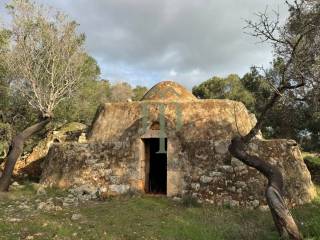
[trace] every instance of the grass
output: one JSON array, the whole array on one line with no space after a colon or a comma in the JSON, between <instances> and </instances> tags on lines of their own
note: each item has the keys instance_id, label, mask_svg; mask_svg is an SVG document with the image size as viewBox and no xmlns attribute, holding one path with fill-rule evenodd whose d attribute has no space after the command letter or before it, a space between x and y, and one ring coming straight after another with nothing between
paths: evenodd
<instances>
[{"instance_id":1,"label":"grass","mask_svg":"<svg viewBox=\"0 0 320 240\"><path fill-rule=\"evenodd\" d=\"M270 213L257 210L224 208L210 205L197 205L174 201L165 197L151 196L117 197L108 199L104 201L91 201L85 202L76 207L65 207L60 211L46 211L36 209L36 201L43 201L49 197L66 196L65 192L54 190L49 191L46 196L36 196L34 188L30 183L24 187L15 189L9 193L0 196L0 239L99 239L122 240L147 239L154 240L159 239L168 240L237 239L273 240L278 238ZM293 213L306 239L320 239L320 198L317 198L314 202L294 209ZM71 220L71 216L78 212L82 217L75 221ZM20 208L23 202L30 206L30 209Z\"/></svg>"},{"instance_id":2,"label":"grass","mask_svg":"<svg viewBox=\"0 0 320 240\"><path fill-rule=\"evenodd\" d=\"M320 155L315 153L313 153L303 152L302 154L305 162L310 172L312 179L313 182L319 185L320 185Z\"/></svg>"}]
</instances>

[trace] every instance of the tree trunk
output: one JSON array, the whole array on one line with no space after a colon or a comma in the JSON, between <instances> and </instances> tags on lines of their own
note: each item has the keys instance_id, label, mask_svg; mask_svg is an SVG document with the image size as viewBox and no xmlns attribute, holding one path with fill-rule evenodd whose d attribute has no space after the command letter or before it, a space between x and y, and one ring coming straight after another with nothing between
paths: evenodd
<instances>
[{"instance_id":1,"label":"tree trunk","mask_svg":"<svg viewBox=\"0 0 320 240\"><path fill-rule=\"evenodd\" d=\"M20 133L16 135L12 141L9 151L6 163L5 164L3 174L0 179L0 190L1 192L8 191L10 184L10 182L15 165L18 159L21 155L23 152L24 142L31 136L37 132L43 129L51 120L51 118L46 118L40 122L33 125L24 130Z\"/></svg>"},{"instance_id":2,"label":"tree trunk","mask_svg":"<svg viewBox=\"0 0 320 240\"><path fill-rule=\"evenodd\" d=\"M248 135L242 138L243 137L237 137L233 138L229 147L230 154L240 160L247 165L256 169L264 175L268 179L268 183L267 188L265 193L266 195L267 202L271 211L276 227L281 237L286 237L287 235L291 239L297 240L301 240L302 237L296 224L290 212L287 207L283 198L283 178L280 170L276 167L258 157L253 155L249 155L246 151L246 145L248 138L246 139Z\"/></svg>"}]
</instances>

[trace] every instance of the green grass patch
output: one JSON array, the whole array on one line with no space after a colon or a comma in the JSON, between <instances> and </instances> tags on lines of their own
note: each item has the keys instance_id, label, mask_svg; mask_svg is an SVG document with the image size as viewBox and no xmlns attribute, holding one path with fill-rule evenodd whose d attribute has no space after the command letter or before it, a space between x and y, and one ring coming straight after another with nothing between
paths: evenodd
<instances>
[{"instance_id":1,"label":"green grass patch","mask_svg":"<svg viewBox=\"0 0 320 240\"><path fill-rule=\"evenodd\" d=\"M307 162L315 165L320 166L320 155L315 153L306 152L302 152L302 156L305 162Z\"/></svg>"},{"instance_id":2,"label":"green grass patch","mask_svg":"<svg viewBox=\"0 0 320 240\"><path fill-rule=\"evenodd\" d=\"M308 155L304 157L304 160L309 162L310 163L315 165L320 166L320 157L319 157L315 155Z\"/></svg>"},{"instance_id":3,"label":"green grass patch","mask_svg":"<svg viewBox=\"0 0 320 240\"><path fill-rule=\"evenodd\" d=\"M136 239L165 240L212 240L235 239L251 240L273 240L278 239L278 235L269 212L267 211L220 207L204 204L195 206L193 201L189 199L179 202L160 196L150 196L116 197L101 201L88 201L74 207L65 207L60 211L44 211L36 208L37 202L43 201L47 198L56 196L61 197L68 193L54 189L49 190L46 196L35 196L35 186L30 183L25 186L13 189L10 193L0 196L0 239L26 239L31 236L35 239L89 239L132 240ZM308 239L320 239L320 198L316 198L312 203L297 207L292 212L304 235ZM71 220L72 214L80 214L81 218L77 220ZM29 205L30 209L19 208L24 203Z\"/></svg>"}]
</instances>

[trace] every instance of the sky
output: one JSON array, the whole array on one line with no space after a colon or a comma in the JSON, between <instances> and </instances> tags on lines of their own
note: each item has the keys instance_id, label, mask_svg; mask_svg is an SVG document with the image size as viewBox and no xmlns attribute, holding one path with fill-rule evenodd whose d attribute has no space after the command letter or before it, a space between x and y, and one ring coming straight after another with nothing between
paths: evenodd
<instances>
[{"instance_id":1,"label":"sky","mask_svg":"<svg viewBox=\"0 0 320 240\"><path fill-rule=\"evenodd\" d=\"M283 0L160 0L38 0L34 1L51 6L64 12L80 24L79 31L86 33L86 49L97 61L101 69L101 78L116 82L126 81L134 86L139 85L150 87L156 83L165 80L175 80L190 89L213 76L225 77L233 72L241 76L250 70L251 66L255 65L267 67L272 59L272 47L266 44L262 44L256 39L246 34L244 28L246 19L255 19L255 13L267 10L278 10L283 20L287 15L287 8ZM3 19L7 18L3 4L8 0L0 0L0 13Z\"/></svg>"}]
</instances>

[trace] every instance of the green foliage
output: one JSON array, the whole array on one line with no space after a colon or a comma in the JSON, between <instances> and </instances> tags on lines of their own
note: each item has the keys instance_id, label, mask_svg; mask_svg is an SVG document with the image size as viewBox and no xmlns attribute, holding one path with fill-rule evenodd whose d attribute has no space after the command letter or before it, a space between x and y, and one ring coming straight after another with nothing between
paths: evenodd
<instances>
[{"instance_id":1,"label":"green foliage","mask_svg":"<svg viewBox=\"0 0 320 240\"><path fill-rule=\"evenodd\" d=\"M10 142L12 138L12 131L11 127L8 123L4 123L0 122L0 142Z\"/></svg>"},{"instance_id":2,"label":"green foliage","mask_svg":"<svg viewBox=\"0 0 320 240\"><path fill-rule=\"evenodd\" d=\"M55 112L55 118L57 122L80 122L85 124L90 125L98 106L102 103L107 102L109 98L110 94L110 85L108 81L104 81L88 80L81 86L78 93L71 99L67 101L62 102Z\"/></svg>"},{"instance_id":3,"label":"green foliage","mask_svg":"<svg viewBox=\"0 0 320 240\"><path fill-rule=\"evenodd\" d=\"M276 103L272 110L267 113L261 130L266 138L291 138L299 140L298 133L305 128L303 121L305 117L303 110L303 106L299 103L297 103L291 99L290 93L287 93L284 98ZM252 93L255 99L254 109L250 109L259 117L274 91L271 85L277 85L273 81L274 77L270 77L280 75L283 68L283 62L280 58L273 62L273 67L266 72L265 75L261 75L255 67L252 67L250 72L245 74L241 80L242 83L246 89Z\"/></svg>"},{"instance_id":4,"label":"green foliage","mask_svg":"<svg viewBox=\"0 0 320 240\"><path fill-rule=\"evenodd\" d=\"M275 43L273 40L274 50L274 55L277 56L270 71L265 76L273 76L268 79L274 79L276 83L284 79L287 85L296 86L301 86L294 90L289 90L284 93L281 99L272 110L268 113L267 120L264 124L265 130L268 126L272 131L269 132L271 137L292 138L296 139L302 146L306 150L320 151L320 127L319 114L320 84L319 80L320 74L320 40L320 29L319 25L320 17L320 1L302 1L286 2L289 6L289 15L284 25L279 26L279 39ZM301 83L305 84L302 87ZM290 53L294 51L293 55Z\"/></svg>"},{"instance_id":5,"label":"green foliage","mask_svg":"<svg viewBox=\"0 0 320 240\"><path fill-rule=\"evenodd\" d=\"M33 108L27 103L26 99L21 96L22 95L10 87L10 83L7 77L7 67L4 60L6 54L9 50L8 46L10 39L10 33L7 29L0 30L0 121L10 123L10 125L14 126L14 130L17 131L24 129L26 125L24 124L31 122L38 118Z\"/></svg>"},{"instance_id":6,"label":"green foliage","mask_svg":"<svg viewBox=\"0 0 320 240\"><path fill-rule=\"evenodd\" d=\"M133 101L137 101L141 100L141 99L148 90L148 88L141 86L137 85L139 86L136 86L133 90L133 95L132 99Z\"/></svg>"},{"instance_id":7,"label":"green foliage","mask_svg":"<svg viewBox=\"0 0 320 240\"><path fill-rule=\"evenodd\" d=\"M304 157L304 160L310 163L315 165L320 166L320 157L318 156L312 155L308 155Z\"/></svg>"},{"instance_id":8,"label":"green foliage","mask_svg":"<svg viewBox=\"0 0 320 240\"><path fill-rule=\"evenodd\" d=\"M0 122L0 159L4 158L6 155L9 149L10 144L12 139L12 135L13 135L11 127L9 124Z\"/></svg>"},{"instance_id":9,"label":"green foliage","mask_svg":"<svg viewBox=\"0 0 320 240\"><path fill-rule=\"evenodd\" d=\"M59 105L55 111L55 118L57 122L80 122L89 125L91 122L98 106L102 103L109 101L111 93L109 81L105 80L99 80L100 69L96 61L91 56L87 56L83 69L84 74L83 74L80 85L76 92L74 93L73 97L64 101Z\"/></svg>"},{"instance_id":10,"label":"green foliage","mask_svg":"<svg viewBox=\"0 0 320 240\"><path fill-rule=\"evenodd\" d=\"M7 71L6 67L4 62L5 54L8 50L8 48L9 34L7 30L0 30L0 121L2 120L3 122L5 111L6 111L9 104L9 92L8 87L9 89L9 84L5 77L6 77Z\"/></svg>"},{"instance_id":11,"label":"green foliage","mask_svg":"<svg viewBox=\"0 0 320 240\"><path fill-rule=\"evenodd\" d=\"M252 93L245 88L242 83L238 75L232 74L226 78L214 77L204 82L197 86L192 89L193 94L199 98L204 99L212 99L210 98L222 99L226 98L229 99L243 102L250 110L254 110L255 99Z\"/></svg>"},{"instance_id":12,"label":"green foliage","mask_svg":"<svg viewBox=\"0 0 320 240\"><path fill-rule=\"evenodd\" d=\"M84 63L82 66L82 72L81 81L82 83L87 81L90 80L96 80L98 79L101 72L100 68L94 58L88 55L87 55L85 59Z\"/></svg>"},{"instance_id":13,"label":"green foliage","mask_svg":"<svg viewBox=\"0 0 320 240\"><path fill-rule=\"evenodd\" d=\"M265 137L270 138L291 138L297 140L306 151L316 150L320 150L320 112L319 105L315 99L317 95L316 89L311 89L305 97L303 101L296 101L296 93L289 91L283 95L282 99L276 103L272 110L268 112L262 127L262 131ZM267 71L265 76L260 75L258 71L254 68L241 79L244 85L254 96L256 100L255 103L254 112L258 117L264 107L268 101L273 91L269 82L273 78L268 76L278 76L282 74L283 62L280 58L273 62L273 67Z\"/></svg>"},{"instance_id":14,"label":"green foliage","mask_svg":"<svg viewBox=\"0 0 320 240\"><path fill-rule=\"evenodd\" d=\"M35 123L44 115L51 115L53 111L57 111L57 121L84 119L85 123L90 116L95 110L95 106L89 113L84 103L85 96L80 94L77 87L81 86L86 90L86 82L95 82L100 71L94 59L86 55L83 50L83 45L85 38L83 34L78 34L77 25L74 21L69 21L67 17L61 13L30 1L12 0L7 9L12 18L12 27L16 30L11 32L0 28L0 121L11 124L12 132L18 132ZM30 151L37 141L42 138L45 132L41 132L25 142L25 150ZM72 105L78 106L79 118L74 117L74 112L68 110L73 109ZM79 110L81 105L84 105L84 111ZM74 98L69 98L75 93ZM74 103L77 98L77 104Z\"/></svg>"},{"instance_id":15,"label":"green foliage","mask_svg":"<svg viewBox=\"0 0 320 240\"><path fill-rule=\"evenodd\" d=\"M267 113L261 129L265 138L288 138L297 140L306 151L316 150L320 150L320 110L318 102L313 99L317 96L316 90L310 90L304 101L296 101L295 96L291 91L287 92L280 101L275 104L271 111ZM258 117L269 100L274 90L272 87L274 76L278 76L283 70L283 61L277 58L273 63L272 68L266 71L265 75L261 75L257 68L253 67L241 79L236 75L230 75L226 78L214 77L193 88L193 93L199 98L225 98L240 101L244 103L248 109Z\"/></svg>"},{"instance_id":16,"label":"green foliage","mask_svg":"<svg viewBox=\"0 0 320 240\"><path fill-rule=\"evenodd\" d=\"M272 92L270 85L264 76L261 75L255 67L252 67L249 73L247 73L241 78L241 82L244 88L252 94L255 100L254 99L254 104L250 109L253 113L258 114L259 114L269 98Z\"/></svg>"}]
</instances>

